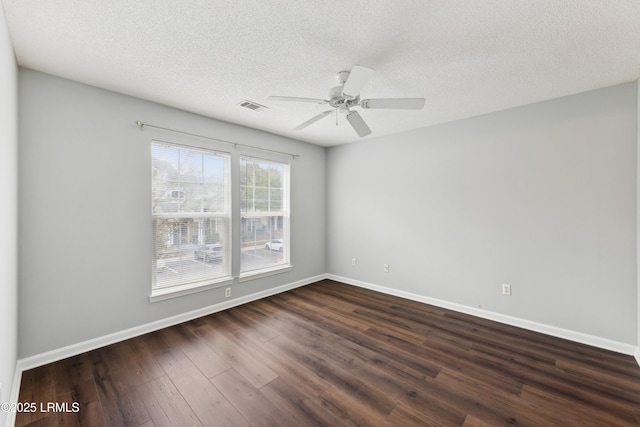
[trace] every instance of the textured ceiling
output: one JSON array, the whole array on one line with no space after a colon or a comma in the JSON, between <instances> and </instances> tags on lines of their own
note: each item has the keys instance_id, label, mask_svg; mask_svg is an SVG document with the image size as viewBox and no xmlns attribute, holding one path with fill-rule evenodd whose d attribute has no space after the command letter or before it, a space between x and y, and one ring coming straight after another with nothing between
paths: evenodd
<instances>
[{"instance_id":1,"label":"textured ceiling","mask_svg":"<svg viewBox=\"0 0 640 427\"><path fill-rule=\"evenodd\" d=\"M359 110L373 132L371 138L636 80L640 77L640 0L551 0L523 1L331 0L318 1L204 0L180 1L158 0L2 0L18 65L226 121L326 146L341 144L360 139L341 115L337 128L332 115L298 132L292 128L328 108L321 105L267 101L269 95L326 98L329 88L336 85L335 72L349 69L355 64L366 65L376 71L361 93L364 98L405 97L425 97L426 107L421 111ZM237 106L246 99L269 107L258 113Z\"/></svg>"}]
</instances>

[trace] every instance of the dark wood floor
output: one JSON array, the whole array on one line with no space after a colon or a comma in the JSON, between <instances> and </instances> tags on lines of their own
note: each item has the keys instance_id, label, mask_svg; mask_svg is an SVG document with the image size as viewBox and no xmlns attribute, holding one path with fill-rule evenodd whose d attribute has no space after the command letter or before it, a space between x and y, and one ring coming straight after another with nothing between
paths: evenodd
<instances>
[{"instance_id":1,"label":"dark wood floor","mask_svg":"<svg viewBox=\"0 0 640 427\"><path fill-rule=\"evenodd\" d=\"M640 425L640 369L633 358L442 309L326 280L314 284L24 372L19 402L35 402L80 403L79 412L42 412L18 414L16 425L87 426L343 426L489 426L512 425L543 426L607 426Z\"/></svg>"}]
</instances>

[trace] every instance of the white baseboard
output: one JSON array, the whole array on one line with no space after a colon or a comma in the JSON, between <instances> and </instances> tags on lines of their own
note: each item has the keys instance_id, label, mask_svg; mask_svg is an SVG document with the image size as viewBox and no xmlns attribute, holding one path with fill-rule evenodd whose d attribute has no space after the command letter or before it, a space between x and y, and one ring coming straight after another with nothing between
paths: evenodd
<instances>
[{"instance_id":1,"label":"white baseboard","mask_svg":"<svg viewBox=\"0 0 640 427\"><path fill-rule=\"evenodd\" d=\"M17 360L16 374L19 380L23 371L50 363L83 353L118 342L191 320L264 298L315 282L325 279L326 273L269 289L188 312L124 330L43 353Z\"/></svg>"},{"instance_id":2,"label":"white baseboard","mask_svg":"<svg viewBox=\"0 0 640 427\"><path fill-rule=\"evenodd\" d=\"M640 366L640 350L634 345L623 343L600 337L582 333L519 318L472 307L399 290L344 277L327 274L327 278L336 281L407 299L440 307L513 326L561 338L628 355L634 355Z\"/></svg>"}]
</instances>

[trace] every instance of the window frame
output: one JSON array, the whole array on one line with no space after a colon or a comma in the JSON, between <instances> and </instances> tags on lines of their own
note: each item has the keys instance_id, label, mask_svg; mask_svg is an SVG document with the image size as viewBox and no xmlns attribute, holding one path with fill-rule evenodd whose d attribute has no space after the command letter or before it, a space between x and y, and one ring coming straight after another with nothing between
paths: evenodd
<instances>
[{"instance_id":1,"label":"window frame","mask_svg":"<svg viewBox=\"0 0 640 427\"><path fill-rule=\"evenodd\" d=\"M181 132L168 138L161 132L145 129L146 132L153 132L147 141L149 149L148 157L151 171L153 166L151 147L154 143L186 149L228 156L227 183L228 204L230 211L228 226L229 242L229 255L230 275L222 278L189 283L154 289L152 276L151 281L151 291L148 302L152 303L195 293L229 286L264 277L285 273L293 270L291 244L291 181L293 161L296 156L276 151L249 146ZM240 200L240 160L243 156L262 161L280 163L286 167L286 184L285 188L287 209L285 244L288 249L286 262L272 266L246 272L241 272L241 230L242 216ZM156 249L154 232L151 230L150 253L152 261L152 275L155 274ZM151 229L153 231L153 212L150 213ZM150 177L149 191L151 195L153 184Z\"/></svg>"}]
</instances>

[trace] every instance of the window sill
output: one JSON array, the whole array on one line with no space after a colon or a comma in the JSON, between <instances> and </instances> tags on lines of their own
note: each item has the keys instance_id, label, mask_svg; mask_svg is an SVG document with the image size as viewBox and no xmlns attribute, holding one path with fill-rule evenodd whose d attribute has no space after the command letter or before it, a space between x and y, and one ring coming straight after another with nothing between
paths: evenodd
<instances>
[{"instance_id":1,"label":"window sill","mask_svg":"<svg viewBox=\"0 0 640 427\"><path fill-rule=\"evenodd\" d=\"M251 272L241 273L239 277L239 282L243 282L247 281L261 278L269 276L286 272L291 271L294 267L290 264L281 265L267 269L256 270Z\"/></svg>"},{"instance_id":2,"label":"window sill","mask_svg":"<svg viewBox=\"0 0 640 427\"><path fill-rule=\"evenodd\" d=\"M234 279L231 276L213 281L199 282L165 288L153 289L149 298L149 302L152 303L178 297L204 291L213 289L232 284Z\"/></svg>"}]
</instances>

